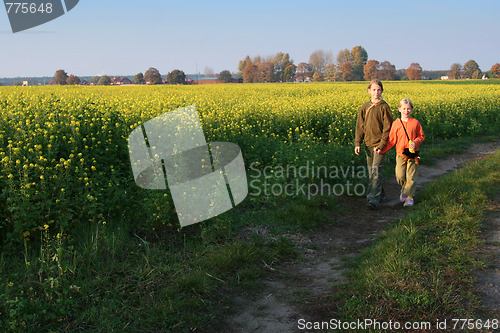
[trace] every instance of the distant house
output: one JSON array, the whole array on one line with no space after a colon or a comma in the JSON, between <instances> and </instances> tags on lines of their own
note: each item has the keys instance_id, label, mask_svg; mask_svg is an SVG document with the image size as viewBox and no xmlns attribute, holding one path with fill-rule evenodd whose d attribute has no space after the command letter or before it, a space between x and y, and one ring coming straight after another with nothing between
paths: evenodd
<instances>
[{"instance_id":1,"label":"distant house","mask_svg":"<svg viewBox=\"0 0 500 333\"><path fill-rule=\"evenodd\" d=\"M22 86L28 86L29 85L27 80L24 80L22 84Z\"/></svg>"},{"instance_id":2,"label":"distant house","mask_svg":"<svg viewBox=\"0 0 500 333\"><path fill-rule=\"evenodd\" d=\"M447 76L441 76L441 80L449 80L449 76L445 75Z\"/></svg>"},{"instance_id":3,"label":"distant house","mask_svg":"<svg viewBox=\"0 0 500 333\"><path fill-rule=\"evenodd\" d=\"M194 80L187 78L186 78L184 82L184 84L189 85L194 83ZM163 80L164 84L169 84L169 83L168 79L165 79Z\"/></svg>"},{"instance_id":4,"label":"distant house","mask_svg":"<svg viewBox=\"0 0 500 333\"><path fill-rule=\"evenodd\" d=\"M195 79L194 82L196 84L215 84L220 83L217 78L211 77L202 77L204 78Z\"/></svg>"},{"instance_id":5,"label":"distant house","mask_svg":"<svg viewBox=\"0 0 500 333\"><path fill-rule=\"evenodd\" d=\"M312 77L308 76L306 76L302 78L296 76L295 81L296 82L300 83L301 82L313 82L313 81Z\"/></svg>"},{"instance_id":6,"label":"distant house","mask_svg":"<svg viewBox=\"0 0 500 333\"><path fill-rule=\"evenodd\" d=\"M129 79L125 77L117 78L113 77L111 80L111 84L118 85L123 85L132 84L132 81Z\"/></svg>"},{"instance_id":7,"label":"distant house","mask_svg":"<svg viewBox=\"0 0 500 333\"><path fill-rule=\"evenodd\" d=\"M86 80L81 80L80 85L89 85L89 82Z\"/></svg>"},{"instance_id":8,"label":"distant house","mask_svg":"<svg viewBox=\"0 0 500 333\"><path fill-rule=\"evenodd\" d=\"M201 78L193 80L193 83L196 84L218 84L223 82L217 79L217 77L204 77L206 78ZM230 83L243 83L243 79L239 77L232 77Z\"/></svg>"},{"instance_id":9,"label":"distant house","mask_svg":"<svg viewBox=\"0 0 500 333\"><path fill-rule=\"evenodd\" d=\"M486 73L483 73L482 79L484 80L488 79L488 75L487 77Z\"/></svg>"}]
</instances>

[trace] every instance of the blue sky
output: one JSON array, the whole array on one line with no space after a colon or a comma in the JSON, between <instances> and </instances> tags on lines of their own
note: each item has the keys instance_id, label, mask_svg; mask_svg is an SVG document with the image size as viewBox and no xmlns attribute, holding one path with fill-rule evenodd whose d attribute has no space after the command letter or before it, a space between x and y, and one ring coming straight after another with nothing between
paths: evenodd
<instances>
[{"instance_id":1,"label":"blue sky","mask_svg":"<svg viewBox=\"0 0 500 333\"><path fill-rule=\"evenodd\" d=\"M388 60L398 68L408 68L412 62L417 62L426 70L449 69L452 63L463 64L471 59L476 60L483 71L489 70L493 64L500 62L500 45L498 41L500 30L500 2L495 0L459 1L386 1L280 0L227 1L217 0L206 1L134 0L80 0L79 4L65 15L45 24L16 34L12 33L6 12L0 7L0 77L29 76L53 76L56 70L63 69L68 73L81 76L94 75L132 75L155 66L163 75L174 69L180 69L189 74L204 71L207 66L218 72L224 70L237 71L238 62L246 56L269 56L281 51L289 53L295 64L308 61L311 53L319 49L332 52L335 58L340 50L360 45L367 50L369 58L381 61Z\"/></svg>"}]
</instances>

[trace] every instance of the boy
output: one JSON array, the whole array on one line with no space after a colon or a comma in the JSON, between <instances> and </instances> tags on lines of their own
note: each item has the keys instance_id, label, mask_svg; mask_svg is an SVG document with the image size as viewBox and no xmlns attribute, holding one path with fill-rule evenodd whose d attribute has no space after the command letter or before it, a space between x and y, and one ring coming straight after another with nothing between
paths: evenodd
<instances>
[{"instance_id":1,"label":"boy","mask_svg":"<svg viewBox=\"0 0 500 333\"><path fill-rule=\"evenodd\" d=\"M399 110L401 113L401 118L393 123L390 133L388 142L386 147L379 153L384 154L396 144L396 167L395 171L397 180L401 188L400 201L403 202L405 207L410 207L414 205L414 197L416 188L418 161L419 163L418 150L421 143L426 139L419 121L411 117L413 109L413 105L410 99L404 97L399 104Z\"/></svg>"},{"instance_id":2,"label":"boy","mask_svg":"<svg viewBox=\"0 0 500 333\"><path fill-rule=\"evenodd\" d=\"M362 105L359 112L356 125L355 144L355 154L359 156L361 143L364 141L366 146L367 163L369 175L369 183L367 191L367 204L370 209L378 209L383 196L383 189L381 179L381 169L383 164L384 156L379 154L380 150L384 148L387 143L392 122L392 114L388 105L382 98L383 86L380 80L375 79L370 82L367 90L371 97L370 101Z\"/></svg>"}]
</instances>

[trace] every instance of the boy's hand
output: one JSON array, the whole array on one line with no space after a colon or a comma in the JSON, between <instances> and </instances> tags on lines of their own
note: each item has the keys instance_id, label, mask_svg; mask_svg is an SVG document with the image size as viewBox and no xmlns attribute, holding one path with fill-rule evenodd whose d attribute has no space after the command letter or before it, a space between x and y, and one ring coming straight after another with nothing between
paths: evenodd
<instances>
[{"instance_id":1,"label":"boy's hand","mask_svg":"<svg viewBox=\"0 0 500 333\"><path fill-rule=\"evenodd\" d=\"M415 142L412 141L409 145L409 148L412 149L416 148L416 146Z\"/></svg>"},{"instance_id":2,"label":"boy's hand","mask_svg":"<svg viewBox=\"0 0 500 333\"><path fill-rule=\"evenodd\" d=\"M355 146L354 151L356 155L359 155L360 153L360 146Z\"/></svg>"}]
</instances>

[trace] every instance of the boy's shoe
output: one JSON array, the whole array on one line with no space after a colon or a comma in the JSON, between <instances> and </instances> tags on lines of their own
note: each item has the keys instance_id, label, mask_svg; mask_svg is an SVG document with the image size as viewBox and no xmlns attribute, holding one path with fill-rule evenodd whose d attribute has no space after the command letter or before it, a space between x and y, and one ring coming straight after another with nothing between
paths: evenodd
<instances>
[{"instance_id":1,"label":"boy's shoe","mask_svg":"<svg viewBox=\"0 0 500 333\"><path fill-rule=\"evenodd\" d=\"M378 209L378 205L374 203L370 202L368 202L367 205L368 208L372 210L376 210Z\"/></svg>"},{"instance_id":2,"label":"boy's shoe","mask_svg":"<svg viewBox=\"0 0 500 333\"><path fill-rule=\"evenodd\" d=\"M406 207L410 207L414 205L414 199L409 197L407 197L404 202L404 205L402 206Z\"/></svg>"},{"instance_id":3,"label":"boy's shoe","mask_svg":"<svg viewBox=\"0 0 500 333\"><path fill-rule=\"evenodd\" d=\"M401 191L400 198L400 202L403 202L401 203L405 202L405 201L407 197L407 195L402 192Z\"/></svg>"}]
</instances>

